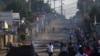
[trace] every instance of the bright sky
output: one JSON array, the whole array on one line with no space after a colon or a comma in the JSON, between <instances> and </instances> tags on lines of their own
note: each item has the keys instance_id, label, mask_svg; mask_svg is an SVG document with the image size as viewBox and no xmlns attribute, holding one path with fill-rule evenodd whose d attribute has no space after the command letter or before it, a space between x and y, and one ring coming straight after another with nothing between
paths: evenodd
<instances>
[{"instance_id":1,"label":"bright sky","mask_svg":"<svg viewBox=\"0 0 100 56\"><path fill-rule=\"evenodd\" d=\"M63 0L63 9L67 9L63 11L65 13L63 13L66 17L68 19L73 16L74 16L77 11L78 11L77 6L77 1L79 0ZM56 5L57 9L56 7L57 12L59 12L60 8L57 7L61 6L61 5L60 1L62 0L58 0L56 1ZM52 2L51 3L51 7L54 8L54 2L53 1L55 0L51 0ZM46 2L47 0L44 1Z\"/></svg>"}]
</instances>

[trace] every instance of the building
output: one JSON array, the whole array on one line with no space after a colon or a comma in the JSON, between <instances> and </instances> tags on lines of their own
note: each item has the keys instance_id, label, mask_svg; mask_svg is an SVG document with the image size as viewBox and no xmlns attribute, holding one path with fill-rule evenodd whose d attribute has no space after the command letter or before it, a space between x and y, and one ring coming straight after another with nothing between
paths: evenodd
<instances>
[{"instance_id":1,"label":"building","mask_svg":"<svg viewBox=\"0 0 100 56\"><path fill-rule=\"evenodd\" d=\"M10 12L0 12L0 48L2 48L6 47L9 42L11 42L13 44L17 42L18 37L16 33L17 33L17 30L19 26L20 22L20 17L19 13L13 13L12 11Z\"/></svg>"}]
</instances>

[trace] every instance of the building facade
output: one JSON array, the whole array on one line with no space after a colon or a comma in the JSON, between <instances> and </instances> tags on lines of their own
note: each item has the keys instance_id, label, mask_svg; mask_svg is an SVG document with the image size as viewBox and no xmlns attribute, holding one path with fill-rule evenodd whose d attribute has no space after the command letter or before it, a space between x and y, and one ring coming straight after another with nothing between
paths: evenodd
<instances>
[{"instance_id":1,"label":"building facade","mask_svg":"<svg viewBox=\"0 0 100 56\"><path fill-rule=\"evenodd\" d=\"M0 12L0 47L1 49L5 47L6 47L9 42L13 44L16 43L18 38L17 33L17 28L19 27L20 21L20 17L19 13L13 13L12 11L10 12Z\"/></svg>"}]
</instances>

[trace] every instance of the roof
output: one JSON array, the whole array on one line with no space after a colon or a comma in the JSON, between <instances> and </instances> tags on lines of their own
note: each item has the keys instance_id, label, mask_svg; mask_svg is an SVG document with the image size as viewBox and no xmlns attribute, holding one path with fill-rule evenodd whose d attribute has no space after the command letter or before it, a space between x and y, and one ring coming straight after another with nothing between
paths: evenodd
<instances>
[{"instance_id":1,"label":"roof","mask_svg":"<svg viewBox=\"0 0 100 56\"><path fill-rule=\"evenodd\" d=\"M9 34L13 35L17 33L13 31L5 31L5 34L9 35L7 34Z\"/></svg>"}]
</instances>

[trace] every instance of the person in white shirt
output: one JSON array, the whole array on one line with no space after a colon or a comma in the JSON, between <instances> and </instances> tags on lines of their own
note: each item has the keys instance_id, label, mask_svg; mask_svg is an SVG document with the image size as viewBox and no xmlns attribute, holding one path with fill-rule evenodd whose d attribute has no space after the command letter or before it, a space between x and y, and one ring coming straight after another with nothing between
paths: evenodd
<instances>
[{"instance_id":1,"label":"person in white shirt","mask_svg":"<svg viewBox=\"0 0 100 56\"><path fill-rule=\"evenodd\" d=\"M53 50L54 48L54 47L52 43L49 43L47 47L47 49L49 56L52 56L53 55L53 51L55 50Z\"/></svg>"},{"instance_id":2,"label":"person in white shirt","mask_svg":"<svg viewBox=\"0 0 100 56\"><path fill-rule=\"evenodd\" d=\"M83 52L83 47L81 47L80 46L79 51L75 56L89 56Z\"/></svg>"}]
</instances>

